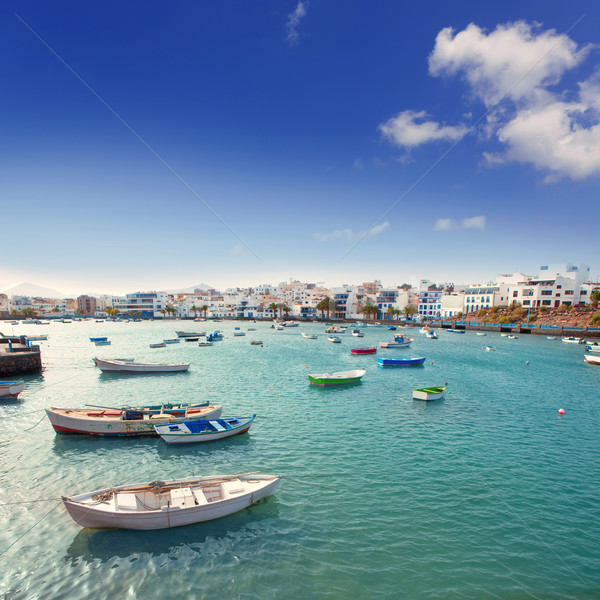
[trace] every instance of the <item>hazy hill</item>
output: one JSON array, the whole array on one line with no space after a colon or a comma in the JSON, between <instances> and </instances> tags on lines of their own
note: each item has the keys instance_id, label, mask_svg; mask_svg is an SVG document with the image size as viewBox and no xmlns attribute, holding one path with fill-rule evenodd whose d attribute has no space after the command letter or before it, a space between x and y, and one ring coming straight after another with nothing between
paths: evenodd
<instances>
[{"instance_id":1,"label":"hazy hill","mask_svg":"<svg viewBox=\"0 0 600 600\"><path fill-rule=\"evenodd\" d=\"M17 295L19 296L40 297L58 299L63 299L68 296L56 290L29 283L23 283L1 291L9 296Z\"/></svg>"}]
</instances>

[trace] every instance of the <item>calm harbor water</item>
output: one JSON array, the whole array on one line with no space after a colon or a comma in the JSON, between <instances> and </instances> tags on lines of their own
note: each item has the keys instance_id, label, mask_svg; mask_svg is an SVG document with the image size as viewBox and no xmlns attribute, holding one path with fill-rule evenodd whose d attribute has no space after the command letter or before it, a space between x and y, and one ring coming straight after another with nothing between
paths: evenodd
<instances>
[{"instance_id":1,"label":"calm harbor water","mask_svg":"<svg viewBox=\"0 0 600 600\"><path fill-rule=\"evenodd\" d=\"M323 324L307 324L277 332L267 323L230 322L211 324L174 322L87 323L3 326L4 333L49 334L42 346L43 374L26 378L26 389L17 400L0 401L3 429L0 445L0 596L12 600L31 598L275 598L498 598L591 599L600 597L600 368L583 363L583 347L521 334L516 341L488 333L486 337L440 332L438 341L409 330L415 340L411 348L353 357L349 349L392 339L386 328L365 328L362 340L345 333L341 344L328 344ZM219 521L163 531L83 530L71 520L57 498L110 485L203 474L257 471L284 475L278 492L267 501ZM227 416L259 415L249 434L211 443L171 448L159 439L106 439L56 435L42 411L45 406L138 405L173 400L221 403ZM160 361L190 360L188 373L138 376L101 373L91 362L95 356ZM362 383L347 387L323 389L308 385L307 367L314 372L367 368ZM222 328L226 339L206 348L183 342L152 350L147 345L175 336L175 329L212 329ZM427 356L423 367L378 369L377 356ZM412 401L412 389L449 382L446 399L432 403ZM87 338L107 334L113 345L97 348ZM244 337L232 337L234 326L258 328ZM301 330L320 334L317 340L303 339ZM495 345L496 352L483 352L482 345ZM251 339L263 339L263 347L250 345Z\"/></svg>"}]
</instances>

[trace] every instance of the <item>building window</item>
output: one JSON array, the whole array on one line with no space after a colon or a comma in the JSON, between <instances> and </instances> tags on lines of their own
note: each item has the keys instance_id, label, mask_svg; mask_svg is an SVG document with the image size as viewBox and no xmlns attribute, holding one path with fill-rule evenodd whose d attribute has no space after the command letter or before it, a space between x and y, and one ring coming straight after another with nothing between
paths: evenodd
<instances>
[{"instance_id":1,"label":"building window","mask_svg":"<svg viewBox=\"0 0 600 600\"><path fill-rule=\"evenodd\" d=\"M518 297L518 291L514 291L513 293L513 297L516 298Z\"/></svg>"},{"instance_id":2,"label":"building window","mask_svg":"<svg viewBox=\"0 0 600 600\"><path fill-rule=\"evenodd\" d=\"M542 290L541 293L542 296L548 296L552 295L552 290Z\"/></svg>"},{"instance_id":3,"label":"building window","mask_svg":"<svg viewBox=\"0 0 600 600\"><path fill-rule=\"evenodd\" d=\"M573 295L574 291L572 290L565 290L565 295Z\"/></svg>"},{"instance_id":4,"label":"building window","mask_svg":"<svg viewBox=\"0 0 600 600\"><path fill-rule=\"evenodd\" d=\"M542 303L543 306L549 306L551 305L551 301L549 300L543 300Z\"/></svg>"},{"instance_id":5,"label":"building window","mask_svg":"<svg viewBox=\"0 0 600 600\"><path fill-rule=\"evenodd\" d=\"M529 306L530 304L530 300L523 300L523 306Z\"/></svg>"}]
</instances>

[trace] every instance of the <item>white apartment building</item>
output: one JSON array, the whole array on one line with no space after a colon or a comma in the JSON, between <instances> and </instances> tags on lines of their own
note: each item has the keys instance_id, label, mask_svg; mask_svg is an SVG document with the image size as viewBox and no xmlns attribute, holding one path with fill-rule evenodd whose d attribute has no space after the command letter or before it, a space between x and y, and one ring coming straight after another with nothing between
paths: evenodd
<instances>
[{"instance_id":1,"label":"white apartment building","mask_svg":"<svg viewBox=\"0 0 600 600\"><path fill-rule=\"evenodd\" d=\"M510 285L505 283L504 284L476 286L472 286L466 289L463 294L463 306L462 311L464 315L475 312L481 309L487 309L495 306L502 307L506 307L513 301L510 297Z\"/></svg>"},{"instance_id":2,"label":"white apartment building","mask_svg":"<svg viewBox=\"0 0 600 600\"><path fill-rule=\"evenodd\" d=\"M121 313L126 313L135 311L139 312L142 318L159 318L163 317L162 311L168 306L168 295L163 292L158 292L152 291L150 292L138 292L129 294L123 299L119 299L113 303L113 307Z\"/></svg>"},{"instance_id":3,"label":"white apartment building","mask_svg":"<svg viewBox=\"0 0 600 600\"><path fill-rule=\"evenodd\" d=\"M441 315L442 304L441 300L444 293L444 286L437 287L428 280L421 280L418 287L418 307L417 305L418 314L421 318L428 317L440 317Z\"/></svg>"},{"instance_id":4,"label":"white apartment building","mask_svg":"<svg viewBox=\"0 0 600 600\"><path fill-rule=\"evenodd\" d=\"M453 292L449 293L442 294L441 302L440 317L443 318L447 318L456 316L460 313L464 313L465 294L462 292Z\"/></svg>"}]
</instances>

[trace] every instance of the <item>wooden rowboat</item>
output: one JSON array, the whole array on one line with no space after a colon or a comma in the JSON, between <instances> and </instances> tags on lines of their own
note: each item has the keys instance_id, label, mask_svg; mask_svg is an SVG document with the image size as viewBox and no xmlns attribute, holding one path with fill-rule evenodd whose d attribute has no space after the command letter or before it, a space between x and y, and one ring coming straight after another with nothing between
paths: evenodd
<instances>
[{"instance_id":1,"label":"wooden rowboat","mask_svg":"<svg viewBox=\"0 0 600 600\"><path fill-rule=\"evenodd\" d=\"M377 352L377 348L375 347L370 347L368 348L357 348L351 349L351 353L354 354L373 354Z\"/></svg>"},{"instance_id":2,"label":"wooden rowboat","mask_svg":"<svg viewBox=\"0 0 600 600\"><path fill-rule=\"evenodd\" d=\"M348 371L317 374L309 374L308 377L311 384L322 386L349 384L359 382L364 375L366 371L365 369L357 369Z\"/></svg>"},{"instance_id":3,"label":"wooden rowboat","mask_svg":"<svg viewBox=\"0 0 600 600\"><path fill-rule=\"evenodd\" d=\"M104 372L139 373L159 373L185 371L189 369L190 363L186 362L174 363L169 363L137 362L120 359L101 359L95 356L94 362L99 369Z\"/></svg>"},{"instance_id":4,"label":"wooden rowboat","mask_svg":"<svg viewBox=\"0 0 600 600\"><path fill-rule=\"evenodd\" d=\"M62 498L65 507L72 519L83 527L96 528L113 528L143 530L166 529L216 519L239 511L273 494L278 486L281 476L254 473L205 477L191 477L175 481L159 481L106 488L75 496Z\"/></svg>"},{"instance_id":5,"label":"wooden rowboat","mask_svg":"<svg viewBox=\"0 0 600 600\"><path fill-rule=\"evenodd\" d=\"M447 384L447 382L444 386L432 387L418 389L413 391L413 399L418 400L430 401L442 399L444 396Z\"/></svg>"},{"instance_id":6,"label":"wooden rowboat","mask_svg":"<svg viewBox=\"0 0 600 600\"><path fill-rule=\"evenodd\" d=\"M106 436L124 436L157 435L153 425L166 425L201 419L219 419L222 412L222 405L210 405L206 402L201 404L168 404L157 406L150 406L139 408L118 408L96 407L71 409L51 407L45 411L55 431L61 434L82 434Z\"/></svg>"},{"instance_id":7,"label":"wooden rowboat","mask_svg":"<svg viewBox=\"0 0 600 600\"><path fill-rule=\"evenodd\" d=\"M250 417L238 418L226 418L211 420L196 420L183 423L160 425L154 425L155 432L167 443L187 443L212 441L244 433L248 431L256 416L255 414Z\"/></svg>"},{"instance_id":8,"label":"wooden rowboat","mask_svg":"<svg viewBox=\"0 0 600 600\"><path fill-rule=\"evenodd\" d=\"M600 365L600 356L590 355L584 355L584 360L589 364L591 364Z\"/></svg>"}]
</instances>

